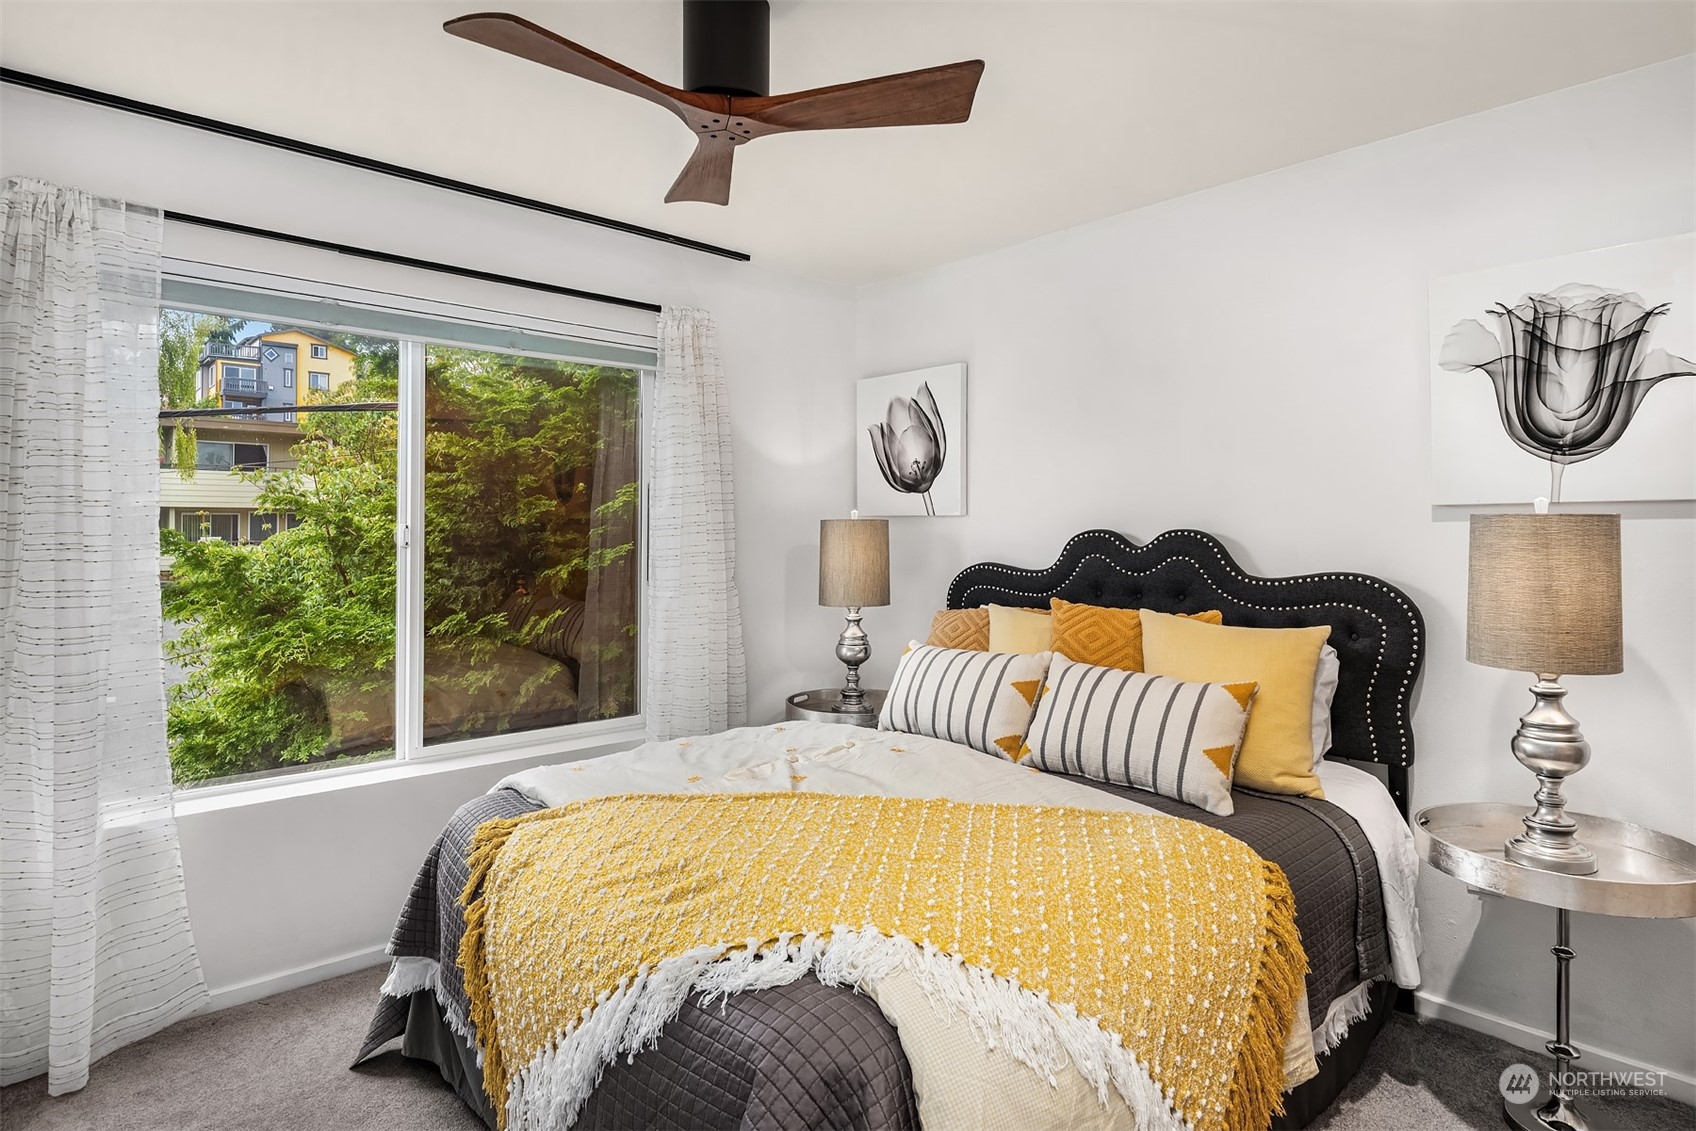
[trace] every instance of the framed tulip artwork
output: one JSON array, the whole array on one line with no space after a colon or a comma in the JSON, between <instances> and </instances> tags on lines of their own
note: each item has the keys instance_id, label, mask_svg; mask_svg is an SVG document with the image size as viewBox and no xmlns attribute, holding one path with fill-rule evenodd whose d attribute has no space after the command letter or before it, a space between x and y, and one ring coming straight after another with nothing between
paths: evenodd
<instances>
[{"instance_id":1,"label":"framed tulip artwork","mask_svg":"<svg viewBox=\"0 0 1696 1131\"><path fill-rule=\"evenodd\" d=\"M858 381L856 421L856 506L861 514L871 516L957 516L965 514L964 477L965 437L965 364L957 363Z\"/></svg>"},{"instance_id":2,"label":"framed tulip artwork","mask_svg":"<svg viewBox=\"0 0 1696 1131\"><path fill-rule=\"evenodd\" d=\"M1432 476L1435 505L1522 504L1541 498L1568 503L1696 499L1696 273L1696 235L1682 235L1433 280L1430 288Z\"/></svg>"}]
</instances>

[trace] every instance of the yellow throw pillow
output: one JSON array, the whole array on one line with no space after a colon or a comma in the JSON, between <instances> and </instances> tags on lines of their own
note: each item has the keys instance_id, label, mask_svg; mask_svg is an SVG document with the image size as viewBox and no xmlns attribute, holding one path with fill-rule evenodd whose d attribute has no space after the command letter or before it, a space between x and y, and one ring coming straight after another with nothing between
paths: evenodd
<instances>
[{"instance_id":1,"label":"yellow throw pillow","mask_svg":"<svg viewBox=\"0 0 1696 1131\"><path fill-rule=\"evenodd\" d=\"M1052 620L1049 610L998 606L994 604L987 606L989 621L989 652L1033 655L1051 650Z\"/></svg>"},{"instance_id":2,"label":"yellow throw pillow","mask_svg":"<svg viewBox=\"0 0 1696 1131\"><path fill-rule=\"evenodd\" d=\"M1322 786L1314 772L1311 721L1314 679L1321 651L1330 635L1329 627L1266 629L1207 624L1141 609L1145 670L1187 681L1214 682L1256 681L1259 685L1235 770L1234 781L1246 787L1278 793L1323 797Z\"/></svg>"},{"instance_id":3,"label":"yellow throw pillow","mask_svg":"<svg viewBox=\"0 0 1696 1131\"><path fill-rule=\"evenodd\" d=\"M1107 607L1068 602L1054 597L1051 601L1053 637L1051 650L1075 662L1130 671L1144 671L1143 634L1139 610ZM1223 624L1220 610L1209 610L1192 614L1176 614L1214 625Z\"/></svg>"},{"instance_id":4,"label":"yellow throw pillow","mask_svg":"<svg viewBox=\"0 0 1696 1131\"><path fill-rule=\"evenodd\" d=\"M938 611L933 618L929 636L925 643L931 646L960 650L989 651L990 630L988 609L976 608Z\"/></svg>"}]
</instances>

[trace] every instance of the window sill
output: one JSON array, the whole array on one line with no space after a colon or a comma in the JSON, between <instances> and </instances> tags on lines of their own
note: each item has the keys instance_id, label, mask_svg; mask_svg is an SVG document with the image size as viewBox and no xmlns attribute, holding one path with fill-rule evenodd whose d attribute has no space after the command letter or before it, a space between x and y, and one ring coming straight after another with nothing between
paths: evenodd
<instances>
[{"instance_id":1,"label":"window sill","mask_svg":"<svg viewBox=\"0 0 1696 1131\"><path fill-rule=\"evenodd\" d=\"M405 760L400 759L335 768L280 779L178 790L174 797L175 815L182 817L446 773L551 758L563 761L578 761L624 750L647 740L641 717L585 724L554 735L539 736L534 742L517 742L494 749L452 751Z\"/></svg>"}]
</instances>

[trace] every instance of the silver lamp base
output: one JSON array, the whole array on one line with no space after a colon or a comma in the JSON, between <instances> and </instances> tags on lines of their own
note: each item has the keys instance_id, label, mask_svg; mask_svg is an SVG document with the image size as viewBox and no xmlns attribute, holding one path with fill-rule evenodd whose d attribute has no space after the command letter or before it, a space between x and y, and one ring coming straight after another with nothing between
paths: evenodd
<instances>
[{"instance_id":1,"label":"silver lamp base","mask_svg":"<svg viewBox=\"0 0 1696 1131\"><path fill-rule=\"evenodd\" d=\"M834 710L845 713L863 713L866 709L864 692L860 685L859 669L871 656L869 639L861 626L861 608L849 606L846 610L846 624L835 647L835 655L846 667L846 679Z\"/></svg>"},{"instance_id":2,"label":"silver lamp base","mask_svg":"<svg viewBox=\"0 0 1696 1131\"><path fill-rule=\"evenodd\" d=\"M1565 778L1582 769L1589 762L1590 746L1583 738L1576 719L1561 704L1566 692L1555 675L1538 674L1538 681L1531 689L1536 703L1523 717L1510 746L1516 758L1536 775L1539 785L1534 797L1537 806L1523 818L1525 831L1509 839L1504 847L1506 858L1526 866L1571 875L1588 875L1597 872L1597 855L1576 839L1576 822L1564 812L1565 802L1561 789Z\"/></svg>"}]
</instances>

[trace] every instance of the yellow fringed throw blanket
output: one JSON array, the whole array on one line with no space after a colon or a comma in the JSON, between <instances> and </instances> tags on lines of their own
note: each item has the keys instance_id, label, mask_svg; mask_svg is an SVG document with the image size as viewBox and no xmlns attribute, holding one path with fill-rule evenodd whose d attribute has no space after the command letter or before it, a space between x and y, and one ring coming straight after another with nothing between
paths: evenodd
<instances>
[{"instance_id":1,"label":"yellow fringed throw blanket","mask_svg":"<svg viewBox=\"0 0 1696 1131\"><path fill-rule=\"evenodd\" d=\"M812 968L824 982L870 989L892 969L910 969L940 1007L958 1009L977 1034L1039 1070L1062 1049L1108 1101L1109 1085L1134 1106L1201 1131L1259 1131L1281 1107L1284 1043L1307 968L1283 871L1225 833L1169 817L1066 808L797 793L612 796L484 824L475 835L460 957L489 1098L508 1131L568 1127L611 1059L649 1045L692 990L725 993L788 982Z\"/></svg>"}]
</instances>

